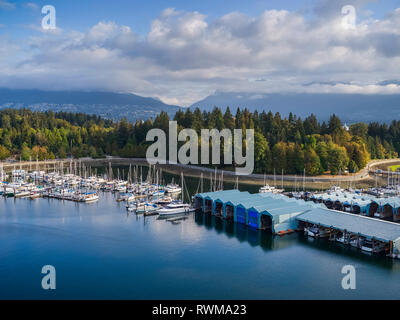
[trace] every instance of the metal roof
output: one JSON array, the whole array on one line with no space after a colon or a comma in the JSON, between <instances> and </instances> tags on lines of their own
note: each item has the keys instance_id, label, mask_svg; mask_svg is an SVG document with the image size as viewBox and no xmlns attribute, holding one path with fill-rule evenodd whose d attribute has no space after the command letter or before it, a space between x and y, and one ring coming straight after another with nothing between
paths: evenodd
<instances>
[{"instance_id":1,"label":"metal roof","mask_svg":"<svg viewBox=\"0 0 400 320\"><path fill-rule=\"evenodd\" d=\"M320 205L316 205L311 202L308 203L302 200L291 199L281 194L263 193L251 194L247 192L240 192L237 190L225 190L227 191L210 192L195 195L202 198L210 199L213 201L221 201L224 203L229 203L235 206L241 206L248 210L249 209L253 209L260 213L267 213L273 216L277 216L285 214L297 214L315 207L320 207Z\"/></svg>"},{"instance_id":2,"label":"metal roof","mask_svg":"<svg viewBox=\"0 0 400 320\"><path fill-rule=\"evenodd\" d=\"M373 202L383 206L383 205L388 204L396 208L400 208L400 200L398 197L380 198L376 197L372 195L362 194L363 195L347 192L332 192L328 193L318 194L314 194L310 197L313 199L321 199L325 201L331 201L333 202L338 201L344 204L357 205L361 207L365 207Z\"/></svg>"},{"instance_id":3,"label":"metal roof","mask_svg":"<svg viewBox=\"0 0 400 320\"><path fill-rule=\"evenodd\" d=\"M225 190L213 192L200 193L195 196L199 197L204 198L208 197L214 200L215 199L219 197L230 196L236 196L241 193L239 190L235 189L231 190Z\"/></svg>"},{"instance_id":4,"label":"metal roof","mask_svg":"<svg viewBox=\"0 0 400 320\"><path fill-rule=\"evenodd\" d=\"M297 216L296 219L301 221L308 222L326 227L332 227L343 231L344 230L370 238L374 238L386 242L400 240L400 224L395 223L347 213L328 209L316 208L308 211Z\"/></svg>"}]
</instances>

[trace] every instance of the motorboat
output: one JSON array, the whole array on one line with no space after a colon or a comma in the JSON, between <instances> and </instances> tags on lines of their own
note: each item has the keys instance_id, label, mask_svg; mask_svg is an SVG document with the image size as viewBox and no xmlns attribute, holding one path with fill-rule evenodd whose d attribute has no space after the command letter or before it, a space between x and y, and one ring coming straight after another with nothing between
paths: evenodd
<instances>
[{"instance_id":1,"label":"motorboat","mask_svg":"<svg viewBox=\"0 0 400 320\"><path fill-rule=\"evenodd\" d=\"M157 204L151 203L147 203L137 206L136 211L136 213L148 213L157 212L160 208Z\"/></svg>"},{"instance_id":2,"label":"motorboat","mask_svg":"<svg viewBox=\"0 0 400 320\"><path fill-rule=\"evenodd\" d=\"M166 193L171 193L169 194L176 193L181 193L182 189L179 185L175 184L168 184L164 189Z\"/></svg>"},{"instance_id":3,"label":"motorboat","mask_svg":"<svg viewBox=\"0 0 400 320\"><path fill-rule=\"evenodd\" d=\"M130 193L120 193L118 198L117 200L118 202L123 201L130 202L135 200L135 198L134 194Z\"/></svg>"},{"instance_id":4,"label":"motorboat","mask_svg":"<svg viewBox=\"0 0 400 320\"><path fill-rule=\"evenodd\" d=\"M30 194L30 198L31 200L36 199L42 197L42 193L38 191L32 191Z\"/></svg>"},{"instance_id":5,"label":"motorboat","mask_svg":"<svg viewBox=\"0 0 400 320\"><path fill-rule=\"evenodd\" d=\"M155 191L152 195L154 197L160 196L164 196L165 194L165 190L159 190Z\"/></svg>"},{"instance_id":6,"label":"motorboat","mask_svg":"<svg viewBox=\"0 0 400 320\"><path fill-rule=\"evenodd\" d=\"M94 202L99 200L99 197L97 193L93 192L91 193L87 193L79 196L78 201L83 202L89 203L90 202Z\"/></svg>"},{"instance_id":7,"label":"motorboat","mask_svg":"<svg viewBox=\"0 0 400 320\"><path fill-rule=\"evenodd\" d=\"M170 204L173 200L171 197L167 196L160 198L155 200L154 203L161 205L166 205Z\"/></svg>"},{"instance_id":8,"label":"motorboat","mask_svg":"<svg viewBox=\"0 0 400 320\"><path fill-rule=\"evenodd\" d=\"M18 191L16 191L14 195L15 198L20 198L29 197L30 195L30 191L22 190Z\"/></svg>"},{"instance_id":9,"label":"motorboat","mask_svg":"<svg viewBox=\"0 0 400 320\"><path fill-rule=\"evenodd\" d=\"M266 185L265 185L259 189L259 193L280 193L284 191L283 189L278 189L272 186Z\"/></svg>"},{"instance_id":10,"label":"motorboat","mask_svg":"<svg viewBox=\"0 0 400 320\"><path fill-rule=\"evenodd\" d=\"M159 210L158 211L159 215L161 216L172 215L181 214L185 214L196 210L189 205L190 204L180 203L171 203L166 206L166 207Z\"/></svg>"},{"instance_id":11,"label":"motorboat","mask_svg":"<svg viewBox=\"0 0 400 320\"><path fill-rule=\"evenodd\" d=\"M317 238L321 238L328 237L329 235L329 230L325 230L321 229L316 226L312 226L312 227L305 228L304 230L306 234L307 235L311 237Z\"/></svg>"}]
</instances>

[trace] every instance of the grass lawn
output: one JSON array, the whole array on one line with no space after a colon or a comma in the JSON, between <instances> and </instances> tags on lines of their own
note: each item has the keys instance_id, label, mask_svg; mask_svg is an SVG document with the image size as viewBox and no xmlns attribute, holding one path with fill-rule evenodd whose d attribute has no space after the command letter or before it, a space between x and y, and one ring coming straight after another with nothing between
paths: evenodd
<instances>
[{"instance_id":1,"label":"grass lawn","mask_svg":"<svg viewBox=\"0 0 400 320\"><path fill-rule=\"evenodd\" d=\"M392 171L398 171L396 170L400 169L400 165L394 165L392 166L391 166L388 168Z\"/></svg>"}]
</instances>

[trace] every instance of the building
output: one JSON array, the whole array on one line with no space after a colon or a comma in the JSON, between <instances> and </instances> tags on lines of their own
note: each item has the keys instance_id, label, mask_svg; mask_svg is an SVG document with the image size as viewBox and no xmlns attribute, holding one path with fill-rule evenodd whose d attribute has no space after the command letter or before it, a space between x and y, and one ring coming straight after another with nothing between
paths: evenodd
<instances>
[{"instance_id":1,"label":"building","mask_svg":"<svg viewBox=\"0 0 400 320\"><path fill-rule=\"evenodd\" d=\"M314 237L325 237L332 241L336 241L348 245L373 253L382 253L392 257L400 257L400 224L396 223L372 218L365 216L352 214L339 211L320 208L314 208L296 217L299 222L298 229L311 230Z\"/></svg>"},{"instance_id":2,"label":"building","mask_svg":"<svg viewBox=\"0 0 400 320\"><path fill-rule=\"evenodd\" d=\"M264 230L269 230L273 233L296 229L297 225L296 216L313 208L323 207L322 205L311 202L306 202L302 200L291 199L283 195L269 193L251 194L247 192L241 192L237 190L226 190L224 191L202 193L195 195L195 205L196 209L200 209L205 213L210 213L218 217L228 220L247 225L254 228Z\"/></svg>"}]
</instances>

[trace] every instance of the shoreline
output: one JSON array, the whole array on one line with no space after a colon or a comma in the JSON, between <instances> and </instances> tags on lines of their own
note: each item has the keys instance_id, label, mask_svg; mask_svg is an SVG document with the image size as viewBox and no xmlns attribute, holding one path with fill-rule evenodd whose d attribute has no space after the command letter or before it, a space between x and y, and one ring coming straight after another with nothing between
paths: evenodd
<instances>
[{"instance_id":1,"label":"shoreline","mask_svg":"<svg viewBox=\"0 0 400 320\"><path fill-rule=\"evenodd\" d=\"M383 160L371 160L366 167L355 174L350 174L338 176L331 176L327 175L313 176L280 175L276 174L275 179L273 175L265 175L266 183L277 186L290 187L301 189L302 187L316 189L326 189L333 185L343 185L343 187L355 187L362 188L375 185L377 180L379 186L386 182L386 177L380 177L376 180L371 174L373 168L385 168L395 164L400 164L400 159L387 159ZM2 162L4 171L9 172L13 169L17 169L21 168L26 169L35 170L36 166L42 169L46 168L50 170L59 167L61 162L65 165L70 163L70 161L78 161L84 164L94 167L108 166L110 162L116 166L126 166L130 164L134 165L149 166L147 160L143 158L130 158L108 157L109 158L95 159L88 158L72 159L52 160L36 162L22 162L8 163ZM179 174L183 171L186 177L200 178L202 173L204 179L209 179L211 174L213 178L215 174L215 169L206 167L201 167L192 165L174 164L157 164L156 166L164 171L171 174ZM240 184L260 185L264 185L264 175L255 173L246 176L242 175L238 175L233 171L223 170L224 182L235 183L237 178ZM222 170L217 169L217 177L221 175Z\"/></svg>"}]
</instances>

